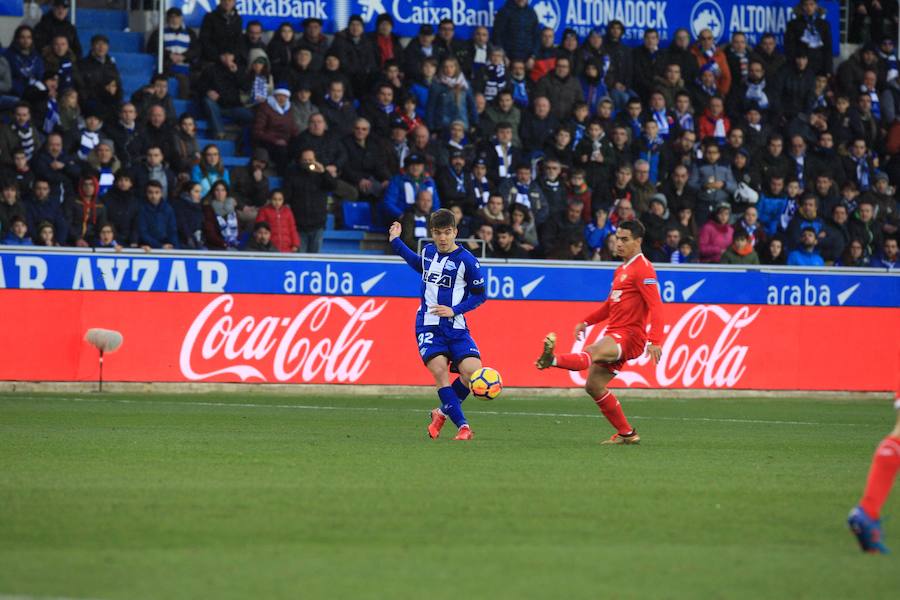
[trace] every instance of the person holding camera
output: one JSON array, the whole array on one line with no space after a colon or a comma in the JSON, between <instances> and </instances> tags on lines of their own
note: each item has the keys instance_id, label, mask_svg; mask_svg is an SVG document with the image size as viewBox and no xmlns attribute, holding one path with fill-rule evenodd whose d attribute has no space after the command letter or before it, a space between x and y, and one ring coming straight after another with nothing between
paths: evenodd
<instances>
[{"instance_id":1,"label":"person holding camera","mask_svg":"<svg viewBox=\"0 0 900 600\"><path fill-rule=\"evenodd\" d=\"M292 210L300 238L299 253L319 253L321 248L327 217L327 195L335 186L335 180L318 159L314 150L305 147L300 153L298 169L291 170L285 186L285 194L288 204Z\"/></svg>"}]
</instances>

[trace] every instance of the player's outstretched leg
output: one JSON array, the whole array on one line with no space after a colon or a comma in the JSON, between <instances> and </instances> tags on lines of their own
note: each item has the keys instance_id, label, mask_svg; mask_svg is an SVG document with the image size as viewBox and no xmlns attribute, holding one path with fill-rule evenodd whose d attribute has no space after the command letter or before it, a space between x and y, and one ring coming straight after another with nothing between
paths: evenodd
<instances>
[{"instance_id":1,"label":"player's outstretched leg","mask_svg":"<svg viewBox=\"0 0 900 600\"><path fill-rule=\"evenodd\" d=\"M546 335L543 342L543 349L542 353L535 363L538 369L542 370L552 367L556 367L569 370L579 371L587 369L593 361L590 353L586 351L575 353L556 355L554 353L556 342L556 334L552 332Z\"/></svg>"},{"instance_id":2,"label":"player's outstretched leg","mask_svg":"<svg viewBox=\"0 0 900 600\"><path fill-rule=\"evenodd\" d=\"M612 437L602 442L604 444L628 445L640 443L640 437L625 416L620 404L613 392L606 387L614 374L602 365L593 364L590 369L585 388L605 417L616 430Z\"/></svg>"}]
</instances>

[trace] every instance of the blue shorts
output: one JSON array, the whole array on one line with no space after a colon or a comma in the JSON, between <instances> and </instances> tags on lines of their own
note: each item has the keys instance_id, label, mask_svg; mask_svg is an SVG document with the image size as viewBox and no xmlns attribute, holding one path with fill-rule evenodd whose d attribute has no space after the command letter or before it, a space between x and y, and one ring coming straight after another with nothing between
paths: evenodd
<instances>
[{"instance_id":1,"label":"blue shorts","mask_svg":"<svg viewBox=\"0 0 900 600\"><path fill-rule=\"evenodd\" d=\"M478 348L467 329L450 329L438 326L425 326L416 328L416 339L420 355L425 365L434 357L440 355L446 356L453 365L457 365L466 358L470 357L481 358Z\"/></svg>"}]
</instances>

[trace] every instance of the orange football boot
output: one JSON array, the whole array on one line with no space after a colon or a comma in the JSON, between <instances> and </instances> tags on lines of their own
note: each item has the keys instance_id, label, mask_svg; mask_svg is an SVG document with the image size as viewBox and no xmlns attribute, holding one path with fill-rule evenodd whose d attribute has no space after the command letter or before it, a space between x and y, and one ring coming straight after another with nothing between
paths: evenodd
<instances>
[{"instance_id":1,"label":"orange football boot","mask_svg":"<svg viewBox=\"0 0 900 600\"><path fill-rule=\"evenodd\" d=\"M464 425L459 428L457 435L452 439L456 440L460 440L465 441L473 439L473 433L468 425Z\"/></svg>"},{"instance_id":2,"label":"orange football boot","mask_svg":"<svg viewBox=\"0 0 900 600\"><path fill-rule=\"evenodd\" d=\"M428 427L428 434L431 439L435 439L439 437L442 428L446 420L446 416L437 407L431 411L431 421Z\"/></svg>"}]
</instances>

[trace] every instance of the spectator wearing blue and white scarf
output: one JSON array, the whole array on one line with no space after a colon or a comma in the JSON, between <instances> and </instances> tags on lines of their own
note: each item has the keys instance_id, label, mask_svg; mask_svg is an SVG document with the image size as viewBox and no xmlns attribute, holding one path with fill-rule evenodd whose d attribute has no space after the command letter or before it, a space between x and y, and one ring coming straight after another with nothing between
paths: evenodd
<instances>
[{"instance_id":1,"label":"spectator wearing blue and white scarf","mask_svg":"<svg viewBox=\"0 0 900 600\"><path fill-rule=\"evenodd\" d=\"M808 53L809 59L809 67L814 74L823 73L833 73L832 38L831 26L826 18L826 10L818 5L817 0L801 0L794 10L795 18L789 21L786 27L784 39L785 53L789 59L795 56L804 48Z\"/></svg>"},{"instance_id":2,"label":"spectator wearing blue and white scarf","mask_svg":"<svg viewBox=\"0 0 900 600\"><path fill-rule=\"evenodd\" d=\"M490 63L482 70L480 75L483 79L483 93L486 101L491 102L496 98L500 91L507 87L507 77L505 65L505 55L503 49L495 46L491 51L490 59Z\"/></svg>"},{"instance_id":3,"label":"spectator wearing blue and white scarf","mask_svg":"<svg viewBox=\"0 0 900 600\"><path fill-rule=\"evenodd\" d=\"M91 151L95 147L100 143L100 133L103 123L102 119L96 112L88 111L84 118L85 126L79 131L79 147L77 153L78 157L82 160L86 160Z\"/></svg>"}]
</instances>

